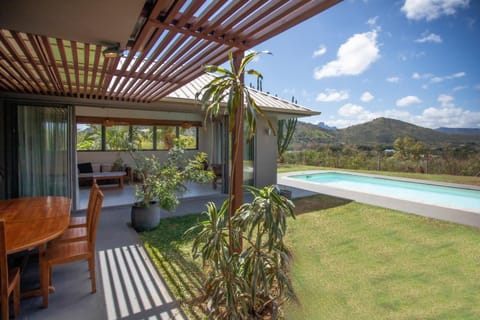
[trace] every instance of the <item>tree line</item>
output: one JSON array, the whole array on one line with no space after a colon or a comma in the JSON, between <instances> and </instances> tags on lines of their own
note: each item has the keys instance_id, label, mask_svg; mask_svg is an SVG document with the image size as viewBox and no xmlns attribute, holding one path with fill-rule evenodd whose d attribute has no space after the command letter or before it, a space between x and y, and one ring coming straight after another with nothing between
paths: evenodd
<instances>
[{"instance_id":1,"label":"tree line","mask_svg":"<svg viewBox=\"0 0 480 320\"><path fill-rule=\"evenodd\" d=\"M418 140L407 136L397 138L392 145L365 146L334 143L330 144L319 144L311 148L300 150L290 150L283 153L280 162L291 164L299 164L338 168L364 170L376 170L402 172L414 172L434 174L444 174L474 176L480 176L480 145L475 143L469 143L444 147L432 148Z\"/></svg>"}]
</instances>

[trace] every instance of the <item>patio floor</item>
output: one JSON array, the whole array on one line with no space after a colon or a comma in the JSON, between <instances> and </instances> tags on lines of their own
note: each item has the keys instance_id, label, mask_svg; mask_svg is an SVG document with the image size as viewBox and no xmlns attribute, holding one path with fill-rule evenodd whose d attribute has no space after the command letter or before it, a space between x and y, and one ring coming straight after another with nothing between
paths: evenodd
<instances>
[{"instance_id":1,"label":"patio floor","mask_svg":"<svg viewBox=\"0 0 480 320\"><path fill-rule=\"evenodd\" d=\"M56 292L49 295L49 307L45 309L41 307L42 301L39 296L22 300L20 319L47 319L51 320L62 319L77 320L94 319L187 319L147 255L136 232L130 226L130 205L113 206L116 198L122 204L122 198L112 190L104 191L110 202L105 204L100 218L97 235L97 257L96 261L97 281L97 293L92 295L87 263L82 261L53 268L53 282ZM164 218L202 212L207 201L214 201L219 207L226 197L218 191L214 194L203 194L197 191L195 194L191 190L190 197L184 197L176 211L172 213L164 213ZM32 255L26 268L22 274L22 291L38 285L38 262L35 255ZM297 189L285 187L293 191L293 197L305 196L312 193Z\"/></svg>"},{"instance_id":2,"label":"patio floor","mask_svg":"<svg viewBox=\"0 0 480 320\"><path fill-rule=\"evenodd\" d=\"M137 233L129 227L130 215L130 206L103 208L98 228L96 269L97 273L97 294L91 294L91 289L87 262L72 263L53 268L53 282L56 292L49 295L49 307L45 309L41 307L42 301L40 297L36 297L22 300L20 319L145 319L186 319L184 315L162 279L151 262L141 244ZM22 276L22 291L38 283L38 265L34 256Z\"/></svg>"},{"instance_id":3,"label":"patio floor","mask_svg":"<svg viewBox=\"0 0 480 320\"><path fill-rule=\"evenodd\" d=\"M101 189L105 196L103 207L109 207L123 205L131 205L135 200L134 194L135 194L135 184L126 184L122 189L115 187L105 186L101 186ZM201 197L221 196L221 188L219 185L215 190L210 183L206 184L200 184L190 183L186 185L187 187L187 192L180 198L185 199ZM87 209L90 188L88 187L81 187L79 190L80 209Z\"/></svg>"}]
</instances>

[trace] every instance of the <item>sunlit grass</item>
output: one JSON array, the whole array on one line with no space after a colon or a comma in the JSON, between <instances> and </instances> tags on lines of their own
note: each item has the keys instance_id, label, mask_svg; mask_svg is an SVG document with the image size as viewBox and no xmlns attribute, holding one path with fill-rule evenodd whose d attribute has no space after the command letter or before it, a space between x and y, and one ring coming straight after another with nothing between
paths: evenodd
<instances>
[{"instance_id":1,"label":"sunlit grass","mask_svg":"<svg viewBox=\"0 0 480 320\"><path fill-rule=\"evenodd\" d=\"M296 201L297 210L305 213L298 216L296 220L289 221L288 241L294 252L292 276L299 301L299 305L292 303L286 309L286 319L480 319L480 313L480 237L480 229L463 226L353 202L343 203L333 206L331 197L316 196ZM316 201L318 209L313 209Z\"/></svg>"},{"instance_id":2,"label":"sunlit grass","mask_svg":"<svg viewBox=\"0 0 480 320\"><path fill-rule=\"evenodd\" d=\"M142 233L141 238L144 242L145 248L157 267L162 277L167 283L174 296L180 303L183 309L187 314L189 319L202 319L206 318L197 301L200 295L204 276L200 260L194 260L191 255L192 243L194 234L185 237L185 231L198 222L201 217L200 215L190 215L181 217L162 219L159 226L155 229L151 231Z\"/></svg>"},{"instance_id":3,"label":"sunlit grass","mask_svg":"<svg viewBox=\"0 0 480 320\"><path fill-rule=\"evenodd\" d=\"M322 195L295 200L297 216L295 220L289 219L287 242L293 253L292 277L299 304L291 303L284 308L286 319L480 319L480 229L436 220ZM206 319L198 303L204 276L200 260L192 260L191 247L193 235L185 239L184 232L202 218L198 214L184 217L163 219L157 229L142 234L145 245L163 277L190 319Z\"/></svg>"}]
</instances>

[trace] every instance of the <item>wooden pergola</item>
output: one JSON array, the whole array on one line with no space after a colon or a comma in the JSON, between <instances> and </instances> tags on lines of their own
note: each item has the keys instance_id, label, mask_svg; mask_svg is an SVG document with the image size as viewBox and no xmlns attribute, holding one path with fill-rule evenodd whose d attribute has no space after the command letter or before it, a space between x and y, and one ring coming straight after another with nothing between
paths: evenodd
<instances>
[{"instance_id":1,"label":"wooden pergola","mask_svg":"<svg viewBox=\"0 0 480 320\"><path fill-rule=\"evenodd\" d=\"M75 8L83 4L70 4L69 8L60 7L71 1L46 1L50 6L48 11L32 8L39 1L20 1L31 5L30 24L21 16L25 10L17 1L5 1L0 6L0 40L0 91L40 95L129 102L134 103L148 103L157 101L202 74L202 64L221 64L226 61L228 52L243 52L312 17L342 0L292 0L246 1L208 0L144 0L141 12L125 12L136 17L129 37L124 39L108 39L107 33L102 37L103 28L97 27L94 32L100 42L73 36L69 37L68 30L62 33L61 26L54 30L43 27L48 23L43 20L49 15L68 16L76 17L85 8ZM87 10L95 11L100 4L110 3L111 7L106 9L104 24L113 28L133 19L115 16L122 2L106 1L79 1L90 6ZM105 57L103 52L118 43L119 54L113 58ZM57 30L61 37L55 36ZM113 17L107 14L109 9Z\"/></svg>"},{"instance_id":2,"label":"wooden pergola","mask_svg":"<svg viewBox=\"0 0 480 320\"><path fill-rule=\"evenodd\" d=\"M228 52L232 52L238 59L247 50L318 14L336 4L342 0L231 0L145 0L141 1L125 0L69 0L23 0L0 2L0 91L31 96L65 97L73 102L77 100L120 102L124 105L147 104L158 101L177 89L195 79L203 73L202 66L208 64L220 65L228 60ZM234 138L233 147L238 143L239 151L236 161L241 163L232 174L232 183L235 196L233 207L238 207L242 202L243 166L242 162L243 142ZM236 127L243 128L243 119L236 119ZM107 56L107 51L111 51L115 57Z\"/></svg>"}]
</instances>

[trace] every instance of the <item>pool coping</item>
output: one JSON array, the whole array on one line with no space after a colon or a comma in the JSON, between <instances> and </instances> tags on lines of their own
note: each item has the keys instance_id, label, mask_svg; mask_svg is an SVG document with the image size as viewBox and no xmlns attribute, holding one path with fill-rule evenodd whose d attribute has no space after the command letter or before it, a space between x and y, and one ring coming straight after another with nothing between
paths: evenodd
<instances>
[{"instance_id":1,"label":"pool coping","mask_svg":"<svg viewBox=\"0 0 480 320\"><path fill-rule=\"evenodd\" d=\"M319 173L345 173L401 181L406 181L433 185L455 187L480 191L480 187L468 185L430 181L407 178L398 178L390 176L375 175L375 174L356 173L338 170L309 170L307 171L300 171L281 173L277 175L277 183L279 184L338 197L372 205L384 207L404 212L447 221L475 227L480 227L480 212L469 211L420 203L383 196L373 195L359 191L357 192L328 186L324 186L310 182L291 178L288 176Z\"/></svg>"}]
</instances>

